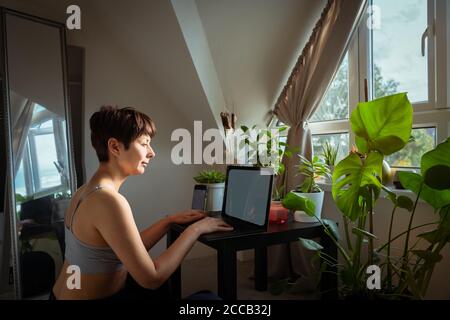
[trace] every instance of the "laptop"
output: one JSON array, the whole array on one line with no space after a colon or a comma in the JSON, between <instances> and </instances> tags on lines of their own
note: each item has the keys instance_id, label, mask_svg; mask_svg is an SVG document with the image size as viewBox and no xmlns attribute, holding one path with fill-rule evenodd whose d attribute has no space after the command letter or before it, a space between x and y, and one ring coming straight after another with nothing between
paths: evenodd
<instances>
[{"instance_id":1,"label":"laptop","mask_svg":"<svg viewBox=\"0 0 450 320\"><path fill-rule=\"evenodd\" d=\"M272 191L273 177L273 170L270 168L265 168L245 166L228 166L227 169L223 203L221 212L210 212L210 216L220 217L234 228L232 231L218 232L207 235L209 236L219 237L221 236L253 233L266 232L268 227Z\"/></svg>"}]
</instances>

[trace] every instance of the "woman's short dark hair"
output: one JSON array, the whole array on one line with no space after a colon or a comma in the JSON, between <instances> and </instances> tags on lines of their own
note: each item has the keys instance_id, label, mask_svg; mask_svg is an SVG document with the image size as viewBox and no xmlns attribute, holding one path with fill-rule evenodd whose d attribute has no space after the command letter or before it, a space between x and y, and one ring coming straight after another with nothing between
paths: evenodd
<instances>
[{"instance_id":1,"label":"woman's short dark hair","mask_svg":"<svg viewBox=\"0 0 450 320\"><path fill-rule=\"evenodd\" d=\"M110 138L114 138L123 143L126 150L130 147L130 143L142 135L146 134L152 137L156 134L156 129L154 123L150 117L143 113L129 107L123 108L108 106L102 106L99 111L95 112L90 118L91 142L96 152L100 162L109 162L108 149L108 141Z\"/></svg>"}]
</instances>

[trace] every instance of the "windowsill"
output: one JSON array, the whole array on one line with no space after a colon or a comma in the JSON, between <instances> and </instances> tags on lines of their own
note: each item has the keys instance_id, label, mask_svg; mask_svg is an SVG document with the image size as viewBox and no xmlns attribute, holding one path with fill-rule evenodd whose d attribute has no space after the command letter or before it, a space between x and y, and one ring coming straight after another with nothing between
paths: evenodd
<instances>
[{"instance_id":1,"label":"windowsill","mask_svg":"<svg viewBox=\"0 0 450 320\"><path fill-rule=\"evenodd\" d=\"M402 195L410 198L414 201L416 198L416 194L413 192L409 190L401 189L395 189L391 186L390 185L390 190L396 194L398 196ZM320 182L318 184L323 191L327 192L331 192L332 190L332 186L330 183L326 183ZM387 196L386 192L382 190L380 196L380 198L386 198L386 200L389 200L385 197ZM426 203L425 201L419 198L419 202L422 203Z\"/></svg>"}]
</instances>

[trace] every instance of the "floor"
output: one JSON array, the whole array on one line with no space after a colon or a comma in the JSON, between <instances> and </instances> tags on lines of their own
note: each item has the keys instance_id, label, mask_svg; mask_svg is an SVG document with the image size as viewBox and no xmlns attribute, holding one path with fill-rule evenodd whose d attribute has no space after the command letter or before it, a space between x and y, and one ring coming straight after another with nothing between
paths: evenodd
<instances>
[{"instance_id":1,"label":"floor","mask_svg":"<svg viewBox=\"0 0 450 320\"><path fill-rule=\"evenodd\" d=\"M185 260L182 265L182 296L185 297L198 291L203 290L208 290L217 293L217 257L215 255L207 257ZM318 299L317 295L313 293L304 293L300 294L284 293L280 295L273 295L268 291L261 292L254 289L254 281L252 277L254 264L252 259L244 262L237 260L237 286L238 290L237 295L237 300L307 300ZM42 296L33 298L39 300L44 300L48 299L48 294ZM4 295L0 299L11 299L12 297ZM269 280L268 287L274 282Z\"/></svg>"},{"instance_id":2,"label":"floor","mask_svg":"<svg viewBox=\"0 0 450 320\"><path fill-rule=\"evenodd\" d=\"M182 265L182 296L184 297L201 290L208 290L217 293L217 260L216 256L207 256L209 257L185 260ZM267 291L262 292L254 290L254 282L251 276L253 272L253 260L242 262L237 260L237 285L238 289L237 296L237 300L309 300L319 298L314 293L304 294L293 294L285 293L276 296ZM268 284L269 288L272 282L269 280Z\"/></svg>"}]
</instances>

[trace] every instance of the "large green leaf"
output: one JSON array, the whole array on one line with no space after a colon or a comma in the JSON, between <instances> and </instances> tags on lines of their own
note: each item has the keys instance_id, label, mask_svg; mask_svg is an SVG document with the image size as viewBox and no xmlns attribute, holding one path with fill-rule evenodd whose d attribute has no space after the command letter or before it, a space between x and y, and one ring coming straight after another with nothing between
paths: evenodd
<instances>
[{"instance_id":1,"label":"large green leaf","mask_svg":"<svg viewBox=\"0 0 450 320\"><path fill-rule=\"evenodd\" d=\"M388 155L400 150L407 144L411 134L413 115L413 110L405 92L380 98L369 102L359 103L357 107L352 113L350 118L352 129L356 136L356 141L357 146L361 152L368 152L375 149L384 155Z\"/></svg>"},{"instance_id":2,"label":"large green leaf","mask_svg":"<svg viewBox=\"0 0 450 320\"><path fill-rule=\"evenodd\" d=\"M313 201L306 197L300 196L292 192L289 192L285 197L282 202L283 207L284 207L290 210L299 211L303 211L308 215L312 217L314 216L315 210L315 204Z\"/></svg>"},{"instance_id":3,"label":"large green leaf","mask_svg":"<svg viewBox=\"0 0 450 320\"><path fill-rule=\"evenodd\" d=\"M425 184L423 184L423 178L418 174L410 172L402 171L399 174L399 178L402 185L407 189L413 191L417 195L420 189L422 183L422 189L420 193L420 198L427 202L429 204L436 210L450 204L450 190L436 190L429 187Z\"/></svg>"},{"instance_id":4,"label":"large green leaf","mask_svg":"<svg viewBox=\"0 0 450 320\"><path fill-rule=\"evenodd\" d=\"M363 214L359 199L365 186L371 186L376 190L380 191L381 187L382 162L383 157L379 152L373 151L368 154L366 159L361 159L358 155L353 153L338 163L333 173L332 194L335 201L341 212L351 220L354 221Z\"/></svg>"},{"instance_id":5,"label":"large green leaf","mask_svg":"<svg viewBox=\"0 0 450 320\"><path fill-rule=\"evenodd\" d=\"M434 149L424 154L421 159L421 173L424 178L425 183L431 188L441 190L450 189L450 137L446 141L440 144Z\"/></svg>"}]
</instances>

